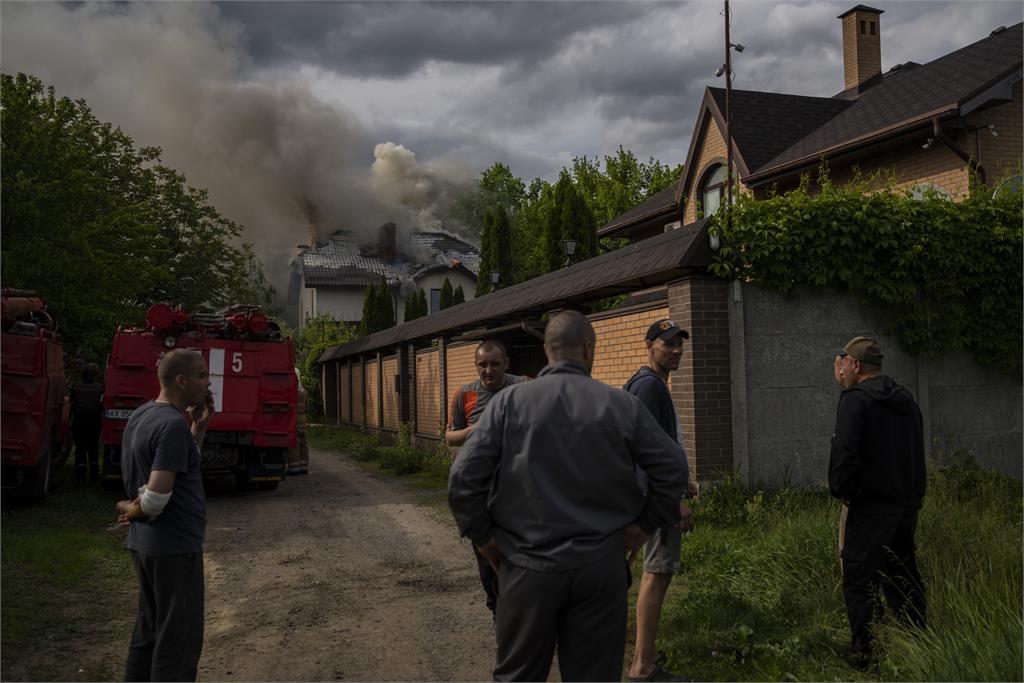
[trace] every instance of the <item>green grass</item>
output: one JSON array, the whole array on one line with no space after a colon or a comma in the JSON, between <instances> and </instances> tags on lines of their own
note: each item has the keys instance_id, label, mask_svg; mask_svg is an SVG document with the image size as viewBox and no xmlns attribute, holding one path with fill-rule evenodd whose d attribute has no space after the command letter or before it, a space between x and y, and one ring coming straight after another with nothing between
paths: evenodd
<instances>
[{"instance_id":1,"label":"green grass","mask_svg":"<svg viewBox=\"0 0 1024 683\"><path fill-rule=\"evenodd\" d=\"M843 599L837 547L839 504L821 489L744 490L733 477L706 488L694 505L698 528L683 541L682 568L670 588L659 631L659 646L668 653L670 668L699 680L812 680L1024 681L1024 627L1022 593L1024 494L1021 481L987 471L962 455L929 464L929 490L917 525L918 562L926 583L929 626L923 631L905 630L887 617L878 628L879 672L871 676L850 667L845 658L850 638ZM364 468L393 477L394 447L380 447L376 438L356 431L325 427L310 430L310 444L353 454ZM420 463L419 469L400 478L435 495L428 504L444 509L447 462L442 456L420 453L409 457ZM627 664L632 654L634 587L630 601L630 639L626 651ZM634 563L634 577L640 577L641 558Z\"/></svg>"},{"instance_id":2,"label":"green grass","mask_svg":"<svg viewBox=\"0 0 1024 683\"><path fill-rule=\"evenodd\" d=\"M0 594L0 642L3 678L7 680L104 680L120 678L134 614L135 578L128 553L122 547L122 534L108 530L116 520L114 505L120 496L97 486L78 488L74 484L70 465L54 473L54 488L46 502L33 505L8 505L2 513L2 590ZM115 648L118 658L110 661L111 642L124 643Z\"/></svg>"},{"instance_id":3,"label":"green grass","mask_svg":"<svg viewBox=\"0 0 1024 683\"><path fill-rule=\"evenodd\" d=\"M1022 618L1022 486L1018 480L987 472L969 462L951 466L932 465L929 491L918 524L918 561L927 586L929 628L922 632L907 630L887 618L879 629L880 671L873 677L850 668L844 658L849 641L837 551L839 505L823 492L784 490L769 493L743 491L732 479L703 494L694 506L699 528L683 542L683 570L666 604L659 638L676 669L707 680L1022 680L1024 625Z\"/></svg>"}]
</instances>

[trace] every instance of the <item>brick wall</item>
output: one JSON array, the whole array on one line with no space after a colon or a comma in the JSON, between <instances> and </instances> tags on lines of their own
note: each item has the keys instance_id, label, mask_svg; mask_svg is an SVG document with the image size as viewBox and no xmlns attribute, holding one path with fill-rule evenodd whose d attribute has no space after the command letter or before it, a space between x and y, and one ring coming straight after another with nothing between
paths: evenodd
<instances>
[{"instance_id":1,"label":"brick wall","mask_svg":"<svg viewBox=\"0 0 1024 683\"><path fill-rule=\"evenodd\" d=\"M644 340L647 329L655 320L669 317L668 308L664 307L646 311L592 321L597 340L596 354L592 374L593 378L615 387L621 387L647 359L646 346Z\"/></svg>"},{"instance_id":2,"label":"brick wall","mask_svg":"<svg viewBox=\"0 0 1024 683\"><path fill-rule=\"evenodd\" d=\"M352 367L353 407L353 423L361 425L364 421L365 409L365 385L362 366L358 359L354 359Z\"/></svg>"},{"instance_id":3,"label":"brick wall","mask_svg":"<svg viewBox=\"0 0 1024 683\"><path fill-rule=\"evenodd\" d=\"M400 423L398 409L398 395L395 389L395 376L398 371L398 360L396 355L382 359L383 375L383 406L384 428L398 431Z\"/></svg>"},{"instance_id":4,"label":"brick wall","mask_svg":"<svg viewBox=\"0 0 1024 683\"><path fill-rule=\"evenodd\" d=\"M478 343L474 342L465 344L449 346L447 352L447 382L449 395L446 399L449 405L454 394L462 385L478 379L474 356Z\"/></svg>"},{"instance_id":5,"label":"brick wall","mask_svg":"<svg viewBox=\"0 0 1024 683\"><path fill-rule=\"evenodd\" d=\"M377 362L376 360L366 362L365 393L366 424L373 427L379 427L378 396L378 385Z\"/></svg>"},{"instance_id":6,"label":"brick wall","mask_svg":"<svg viewBox=\"0 0 1024 683\"><path fill-rule=\"evenodd\" d=\"M690 460L691 474L699 480L715 478L732 468L731 382L729 360L728 285L725 281L695 276L669 285L669 310L673 319L690 332L691 336L686 346L680 368L672 376L671 390L683 430L685 447Z\"/></svg>"},{"instance_id":7,"label":"brick wall","mask_svg":"<svg viewBox=\"0 0 1024 683\"><path fill-rule=\"evenodd\" d=\"M350 383L350 375L348 367L346 363L340 363L338 375L339 397L339 423L344 424L349 422L350 410L351 403L349 399Z\"/></svg>"},{"instance_id":8,"label":"brick wall","mask_svg":"<svg viewBox=\"0 0 1024 683\"><path fill-rule=\"evenodd\" d=\"M416 399L415 404L417 432L426 435L437 435L441 418L440 397L439 352L436 348L424 351L418 351L415 358L416 368Z\"/></svg>"},{"instance_id":9,"label":"brick wall","mask_svg":"<svg viewBox=\"0 0 1024 683\"><path fill-rule=\"evenodd\" d=\"M1024 146L1024 136L1022 136L1022 120L1024 116L1024 98L1022 98L1022 82L1018 81L1013 87L1013 101L971 114L967 118L968 125L983 128L976 133L967 133L962 143L964 150L973 156L977 156L979 142L981 147L980 156L981 162L986 171L988 182L993 185L1008 174L1021 174L1022 150ZM993 137L986 127L991 124L995 126L997 136Z\"/></svg>"}]
</instances>

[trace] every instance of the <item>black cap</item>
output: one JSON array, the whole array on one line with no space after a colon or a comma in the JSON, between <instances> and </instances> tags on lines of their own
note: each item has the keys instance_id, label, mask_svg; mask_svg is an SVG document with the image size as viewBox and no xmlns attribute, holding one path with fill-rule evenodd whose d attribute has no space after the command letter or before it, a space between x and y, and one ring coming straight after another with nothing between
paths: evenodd
<instances>
[{"instance_id":1,"label":"black cap","mask_svg":"<svg viewBox=\"0 0 1024 683\"><path fill-rule=\"evenodd\" d=\"M681 328L675 320L667 319L661 319L653 323L648 330L646 336L646 341L653 341L659 338L666 341L671 339L678 335L682 335L683 339L689 339L689 334L686 330Z\"/></svg>"}]
</instances>

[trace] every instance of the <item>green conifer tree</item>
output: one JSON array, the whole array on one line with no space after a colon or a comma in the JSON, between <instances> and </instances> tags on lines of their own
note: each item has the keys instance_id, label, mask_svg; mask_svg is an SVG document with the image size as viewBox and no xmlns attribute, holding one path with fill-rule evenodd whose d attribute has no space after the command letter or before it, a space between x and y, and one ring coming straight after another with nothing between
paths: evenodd
<instances>
[{"instance_id":1,"label":"green conifer tree","mask_svg":"<svg viewBox=\"0 0 1024 683\"><path fill-rule=\"evenodd\" d=\"M421 287L418 291L418 310L420 316L425 316L429 314L428 304L426 298L426 293Z\"/></svg>"},{"instance_id":2,"label":"green conifer tree","mask_svg":"<svg viewBox=\"0 0 1024 683\"><path fill-rule=\"evenodd\" d=\"M457 305L465 302L465 295L464 290L462 284L460 284L454 289L453 300L453 305Z\"/></svg>"},{"instance_id":3,"label":"green conifer tree","mask_svg":"<svg viewBox=\"0 0 1024 683\"><path fill-rule=\"evenodd\" d=\"M375 331L386 329L395 326L395 313L393 296L385 278L382 276L377 293L378 326Z\"/></svg>"},{"instance_id":4,"label":"green conifer tree","mask_svg":"<svg viewBox=\"0 0 1024 683\"><path fill-rule=\"evenodd\" d=\"M364 336L376 331L377 321L377 295L374 283L371 281L367 285L363 295L363 301L362 318L359 331L360 335Z\"/></svg>"},{"instance_id":5,"label":"green conifer tree","mask_svg":"<svg viewBox=\"0 0 1024 683\"><path fill-rule=\"evenodd\" d=\"M446 277L442 286L440 297L440 309L443 310L451 306L453 301L454 292L449 278Z\"/></svg>"},{"instance_id":6,"label":"green conifer tree","mask_svg":"<svg viewBox=\"0 0 1024 683\"><path fill-rule=\"evenodd\" d=\"M495 216L493 209L488 208L485 213L483 221L483 228L481 232L480 257L479 271L476 284L475 293L477 297L485 295L491 291L490 273L494 268L494 238Z\"/></svg>"}]
</instances>

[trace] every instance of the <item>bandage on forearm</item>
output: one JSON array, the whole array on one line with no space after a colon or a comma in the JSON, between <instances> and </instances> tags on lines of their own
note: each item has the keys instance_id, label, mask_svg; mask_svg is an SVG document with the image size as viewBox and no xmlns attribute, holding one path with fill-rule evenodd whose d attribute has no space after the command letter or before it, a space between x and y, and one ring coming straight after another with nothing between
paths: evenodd
<instances>
[{"instance_id":1,"label":"bandage on forearm","mask_svg":"<svg viewBox=\"0 0 1024 683\"><path fill-rule=\"evenodd\" d=\"M147 516L154 518L158 516L166 506L172 495L172 492L162 494L150 490L145 486L141 486L138 491L140 498L140 507Z\"/></svg>"}]
</instances>

